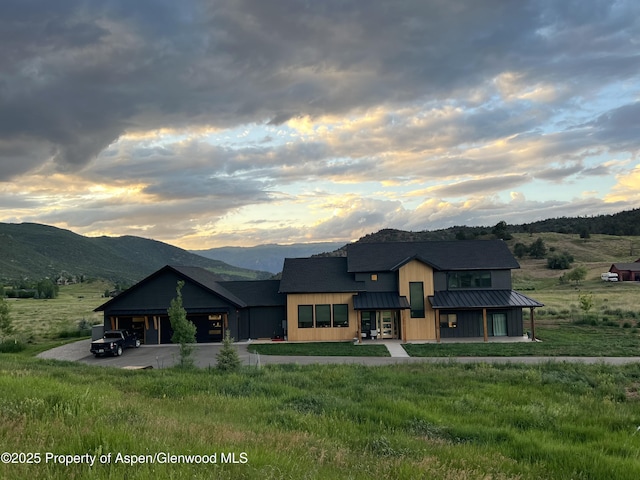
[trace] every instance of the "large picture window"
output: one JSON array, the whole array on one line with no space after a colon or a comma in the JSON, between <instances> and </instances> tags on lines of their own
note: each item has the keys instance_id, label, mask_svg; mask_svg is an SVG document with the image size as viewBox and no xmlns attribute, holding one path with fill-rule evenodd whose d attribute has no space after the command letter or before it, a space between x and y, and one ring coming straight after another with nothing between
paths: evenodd
<instances>
[{"instance_id":1,"label":"large picture window","mask_svg":"<svg viewBox=\"0 0 640 480\"><path fill-rule=\"evenodd\" d=\"M423 282L410 282L409 286L411 315L411 318L425 318L425 302Z\"/></svg>"},{"instance_id":2,"label":"large picture window","mask_svg":"<svg viewBox=\"0 0 640 480\"><path fill-rule=\"evenodd\" d=\"M472 271L468 272L450 272L448 275L448 289L469 288L491 288L492 284L491 279L491 272L487 271Z\"/></svg>"},{"instance_id":3,"label":"large picture window","mask_svg":"<svg viewBox=\"0 0 640 480\"><path fill-rule=\"evenodd\" d=\"M316 328L331 327L331 305L325 304L315 305L316 315Z\"/></svg>"},{"instance_id":4,"label":"large picture window","mask_svg":"<svg viewBox=\"0 0 640 480\"><path fill-rule=\"evenodd\" d=\"M298 305L298 328L313 328L313 305Z\"/></svg>"},{"instance_id":5,"label":"large picture window","mask_svg":"<svg viewBox=\"0 0 640 480\"><path fill-rule=\"evenodd\" d=\"M333 327L349 327L348 308L348 304L333 304Z\"/></svg>"}]
</instances>

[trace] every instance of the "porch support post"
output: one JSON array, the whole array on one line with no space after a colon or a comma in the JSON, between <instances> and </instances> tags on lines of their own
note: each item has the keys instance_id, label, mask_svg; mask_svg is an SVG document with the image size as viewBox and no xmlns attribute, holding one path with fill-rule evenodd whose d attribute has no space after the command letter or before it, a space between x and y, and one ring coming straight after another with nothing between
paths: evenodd
<instances>
[{"instance_id":1,"label":"porch support post","mask_svg":"<svg viewBox=\"0 0 640 480\"><path fill-rule=\"evenodd\" d=\"M407 343L406 323L405 310L401 309L400 311L399 309L400 318L401 338L403 343Z\"/></svg>"},{"instance_id":2,"label":"porch support post","mask_svg":"<svg viewBox=\"0 0 640 480\"><path fill-rule=\"evenodd\" d=\"M483 307L483 328L484 342L488 342L488 334L487 315L487 309Z\"/></svg>"},{"instance_id":3,"label":"porch support post","mask_svg":"<svg viewBox=\"0 0 640 480\"><path fill-rule=\"evenodd\" d=\"M358 343L362 343L361 321L361 311L357 310L356 313L357 329L357 333Z\"/></svg>"},{"instance_id":4,"label":"porch support post","mask_svg":"<svg viewBox=\"0 0 640 480\"><path fill-rule=\"evenodd\" d=\"M115 330L116 329L115 318L116 317L110 317L110 322L111 330Z\"/></svg>"},{"instance_id":5,"label":"porch support post","mask_svg":"<svg viewBox=\"0 0 640 480\"><path fill-rule=\"evenodd\" d=\"M532 306L530 309L530 315L531 335L531 340L534 341L535 341L536 337L535 336L535 326L534 309Z\"/></svg>"},{"instance_id":6,"label":"porch support post","mask_svg":"<svg viewBox=\"0 0 640 480\"><path fill-rule=\"evenodd\" d=\"M435 309L435 332L436 340L439 344L441 340L440 323L440 311L439 309Z\"/></svg>"}]
</instances>

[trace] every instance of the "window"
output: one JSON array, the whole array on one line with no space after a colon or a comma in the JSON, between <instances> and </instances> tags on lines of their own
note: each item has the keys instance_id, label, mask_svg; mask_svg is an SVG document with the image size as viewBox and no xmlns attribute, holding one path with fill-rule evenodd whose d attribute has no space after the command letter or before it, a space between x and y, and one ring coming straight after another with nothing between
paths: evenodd
<instances>
[{"instance_id":1,"label":"window","mask_svg":"<svg viewBox=\"0 0 640 480\"><path fill-rule=\"evenodd\" d=\"M448 289L467 288L490 288L492 284L491 279L491 272L487 271L476 271L472 272L450 272L448 275Z\"/></svg>"},{"instance_id":2,"label":"window","mask_svg":"<svg viewBox=\"0 0 640 480\"><path fill-rule=\"evenodd\" d=\"M375 326L375 318L376 317L372 318L374 312L364 311L361 314L361 331L368 334Z\"/></svg>"},{"instance_id":3,"label":"window","mask_svg":"<svg viewBox=\"0 0 640 480\"><path fill-rule=\"evenodd\" d=\"M441 313L440 316L440 327L443 328L457 328L457 314L453 313L445 314Z\"/></svg>"},{"instance_id":4,"label":"window","mask_svg":"<svg viewBox=\"0 0 640 480\"><path fill-rule=\"evenodd\" d=\"M378 275L376 274L371 274L371 281L377 281L378 279Z\"/></svg>"},{"instance_id":5,"label":"window","mask_svg":"<svg viewBox=\"0 0 640 480\"><path fill-rule=\"evenodd\" d=\"M424 293L423 282L410 282L409 286L411 315L411 318L425 318L425 309L424 305L425 301Z\"/></svg>"},{"instance_id":6,"label":"window","mask_svg":"<svg viewBox=\"0 0 640 480\"><path fill-rule=\"evenodd\" d=\"M298 328L313 328L313 305L298 305Z\"/></svg>"},{"instance_id":7,"label":"window","mask_svg":"<svg viewBox=\"0 0 640 480\"><path fill-rule=\"evenodd\" d=\"M348 308L348 304L333 304L333 327L349 327Z\"/></svg>"},{"instance_id":8,"label":"window","mask_svg":"<svg viewBox=\"0 0 640 480\"><path fill-rule=\"evenodd\" d=\"M489 330L491 330L490 334L494 336L507 336L507 323L506 314L502 313L495 313L491 315L491 321L489 325Z\"/></svg>"},{"instance_id":9,"label":"window","mask_svg":"<svg viewBox=\"0 0 640 480\"><path fill-rule=\"evenodd\" d=\"M327 304L324 304L315 306L316 314L316 327L320 328L329 327L331 326L331 306Z\"/></svg>"}]
</instances>

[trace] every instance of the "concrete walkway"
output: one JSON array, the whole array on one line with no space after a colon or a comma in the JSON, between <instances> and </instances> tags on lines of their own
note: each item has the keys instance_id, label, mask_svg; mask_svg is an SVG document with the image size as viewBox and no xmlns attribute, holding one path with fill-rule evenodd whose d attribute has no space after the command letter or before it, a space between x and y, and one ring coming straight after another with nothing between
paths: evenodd
<instances>
[{"instance_id":1,"label":"concrete walkway","mask_svg":"<svg viewBox=\"0 0 640 480\"><path fill-rule=\"evenodd\" d=\"M388 341L384 343L389 352L391 357L396 358L409 358L408 354L402 346L403 345L399 342Z\"/></svg>"}]
</instances>

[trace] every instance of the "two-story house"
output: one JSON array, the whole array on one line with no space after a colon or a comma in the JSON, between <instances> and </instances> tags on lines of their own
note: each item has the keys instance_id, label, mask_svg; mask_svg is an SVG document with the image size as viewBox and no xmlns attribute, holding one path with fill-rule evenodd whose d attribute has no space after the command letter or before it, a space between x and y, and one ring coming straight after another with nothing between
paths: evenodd
<instances>
[{"instance_id":1,"label":"two-story house","mask_svg":"<svg viewBox=\"0 0 640 480\"><path fill-rule=\"evenodd\" d=\"M320 257L285 259L281 280L222 282L203 268L166 266L96 309L104 312L105 329L122 328L135 330L142 342L151 344L170 343L173 334L167 312L171 299L175 297L177 282L184 282L182 293L187 316L196 326L197 342L220 342L227 329L237 341L252 338L287 338L291 341L348 341L354 339L401 339L406 342L454 337L466 337L523 336L523 309L528 309L533 321L533 310L543 304L512 290L511 270L520 267L504 242L497 241L464 241L357 243L347 246L347 257Z\"/></svg>"},{"instance_id":2,"label":"two-story house","mask_svg":"<svg viewBox=\"0 0 640 480\"><path fill-rule=\"evenodd\" d=\"M462 241L358 243L347 246L347 257L317 257L285 260L279 292L286 294L287 327L288 339L294 341L323 341L376 338L396 338L404 341L433 340L449 337L468 337L523 336L523 309L527 308L533 317L533 309L543 304L512 290L511 270L520 267L503 240L489 241Z\"/></svg>"}]
</instances>

